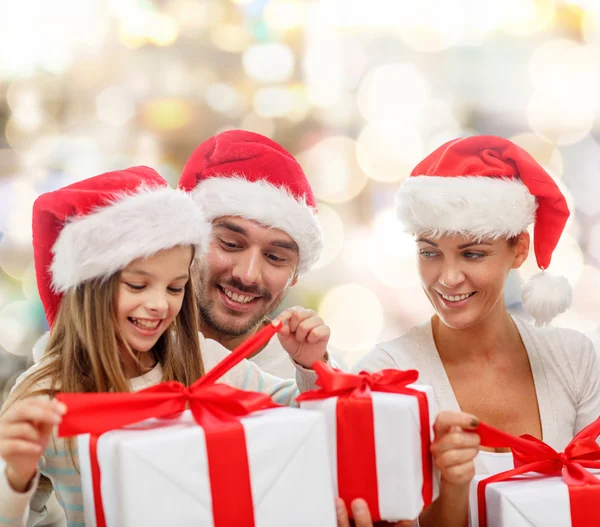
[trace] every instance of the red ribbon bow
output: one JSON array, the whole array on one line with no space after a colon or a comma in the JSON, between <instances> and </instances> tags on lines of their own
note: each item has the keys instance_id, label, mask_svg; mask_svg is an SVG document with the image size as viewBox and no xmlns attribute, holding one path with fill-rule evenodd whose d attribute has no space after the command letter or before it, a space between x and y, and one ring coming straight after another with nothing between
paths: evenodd
<instances>
[{"instance_id":1,"label":"red ribbon bow","mask_svg":"<svg viewBox=\"0 0 600 527\"><path fill-rule=\"evenodd\" d=\"M336 408L338 493L350 511L350 503L357 498L364 498L368 504L374 521L380 520L373 411L371 392L383 392L409 395L417 398L421 428L421 452L423 472L423 483L422 492L424 507L432 502L433 486L432 463L430 455L430 425L428 399L425 393L407 386L418 380L418 373L415 369L405 371L390 369L383 370L375 373L361 372L357 375L345 373L335 369L322 362L317 362L312 367L318 374L317 384L322 389L305 392L297 397L297 401L319 400L338 396Z\"/></svg>"},{"instance_id":2,"label":"red ribbon bow","mask_svg":"<svg viewBox=\"0 0 600 527\"><path fill-rule=\"evenodd\" d=\"M600 418L578 433L561 454L542 441L530 435L517 437L482 423L478 427L482 446L493 447L510 447L513 453L515 468L492 476L479 482L477 490L479 527L487 527L487 514L485 498L485 492L488 484L512 479L516 476L530 472L538 473L548 477L553 476L562 476L569 489L569 495L572 527L590 527L600 525L600 510L595 504L600 496L600 481L585 469L588 468L600 468L600 449L595 439L600 435Z\"/></svg>"},{"instance_id":3,"label":"red ribbon bow","mask_svg":"<svg viewBox=\"0 0 600 527\"><path fill-rule=\"evenodd\" d=\"M151 418L172 417L181 413L189 406L194 419L205 431L206 444L212 497L214 527L226 527L232 525L244 527L254 527L254 512L244 429L238 419L255 411L279 406L268 395L239 390L224 384L213 384L227 371L265 344L282 326L278 324L270 324L254 335L188 388L177 382L165 382L136 393L59 393L56 398L66 404L68 409L58 429L59 438L90 433L90 458L97 527L105 527L106 523L102 501L100 468L97 458L97 444L100 434Z\"/></svg>"}]
</instances>

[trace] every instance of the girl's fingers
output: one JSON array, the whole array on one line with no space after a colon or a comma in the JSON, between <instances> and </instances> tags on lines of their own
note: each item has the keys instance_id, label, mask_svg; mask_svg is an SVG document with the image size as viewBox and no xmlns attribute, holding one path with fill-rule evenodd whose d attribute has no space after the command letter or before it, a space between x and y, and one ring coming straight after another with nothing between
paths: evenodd
<instances>
[{"instance_id":1,"label":"girl's fingers","mask_svg":"<svg viewBox=\"0 0 600 527\"><path fill-rule=\"evenodd\" d=\"M368 505L365 500L359 498L354 500L351 504L352 511L355 524L356 527L373 527L373 524Z\"/></svg>"},{"instance_id":2,"label":"girl's fingers","mask_svg":"<svg viewBox=\"0 0 600 527\"><path fill-rule=\"evenodd\" d=\"M347 510L344 502L341 498L337 498L336 502L336 506L337 526L340 527L350 527L350 522Z\"/></svg>"},{"instance_id":3,"label":"girl's fingers","mask_svg":"<svg viewBox=\"0 0 600 527\"><path fill-rule=\"evenodd\" d=\"M2 429L0 433L0 438L7 439L18 439L36 443L40 443L40 431L29 422L14 422L12 423L7 423Z\"/></svg>"},{"instance_id":4,"label":"girl's fingers","mask_svg":"<svg viewBox=\"0 0 600 527\"><path fill-rule=\"evenodd\" d=\"M36 443L20 439L7 439L0 442L0 457L8 460L15 456L40 456L43 452L42 446Z\"/></svg>"}]
</instances>

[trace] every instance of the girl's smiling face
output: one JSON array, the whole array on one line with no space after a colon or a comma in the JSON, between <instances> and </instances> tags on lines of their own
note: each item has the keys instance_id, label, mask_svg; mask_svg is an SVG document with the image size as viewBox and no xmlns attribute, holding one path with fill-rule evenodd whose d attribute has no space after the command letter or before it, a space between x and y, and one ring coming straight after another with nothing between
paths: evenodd
<instances>
[{"instance_id":1,"label":"girl's smiling face","mask_svg":"<svg viewBox=\"0 0 600 527\"><path fill-rule=\"evenodd\" d=\"M193 251L190 246L179 246L169 249L163 250L147 258L134 260L121 272L117 304L117 319L120 331L127 344L136 352L145 352L151 350L161 336L173 321L181 309L184 296L184 288L189 278L189 272Z\"/></svg>"},{"instance_id":2,"label":"girl's smiling face","mask_svg":"<svg viewBox=\"0 0 600 527\"><path fill-rule=\"evenodd\" d=\"M417 236L418 268L423 288L438 316L447 326L457 329L463 329L474 326L496 308L500 307L504 309L503 296L504 288L510 269L519 268L526 259L529 248L529 233L523 233L513 239L479 240L463 235L446 235L435 238L424 236Z\"/></svg>"}]
</instances>

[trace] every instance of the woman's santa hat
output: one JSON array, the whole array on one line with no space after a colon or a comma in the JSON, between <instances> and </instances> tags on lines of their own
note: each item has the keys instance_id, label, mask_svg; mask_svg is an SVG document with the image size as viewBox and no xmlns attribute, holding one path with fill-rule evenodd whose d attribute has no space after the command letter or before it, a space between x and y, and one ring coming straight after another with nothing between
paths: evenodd
<instances>
[{"instance_id":1,"label":"woman's santa hat","mask_svg":"<svg viewBox=\"0 0 600 527\"><path fill-rule=\"evenodd\" d=\"M451 141L441 146L417 165L396 195L397 216L410 232L435 236L456 234L495 239L515 236L526 231L529 225L534 224L534 250L538 266L543 272L531 278L524 286L522 292L523 306L539 325L547 324L556 316L570 307L573 296L568 281L563 277L552 277L545 271L550 264L551 258L569 216L566 200L554 181L527 152L509 140L493 136L475 136Z\"/></svg>"},{"instance_id":2,"label":"woman's santa hat","mask_svg":"<svg viewBox=\"0 0 600 527\"><path fill-rule=\"evenodd\" d=\"M135 259L148 257L162 250L181 245L193 245L197 254L206 250L211 226L205 219L200 208L193 202L187 193L170 188L165 180L151 168L140 166L99 175L42 195L35 202L33 208L33 237L34 259L38 288L49 325L53 326L63 293L87 281L100 278L108 278L125 267ZM34 348L34 357L39 358L45 347L42 341Z\"/></svg>"},{"instance_id":3,"label":"woman's santa hat","mask_svg":"<svg viewBox=\"0 0 600 527\"><path fill-rule=\"evenodd\" d=\"M234 130L221 133L209 139L196 148L186 163L178 186L191 193L192 197L201 207L209 221L224 216L237 216L256 221L260 224L285 231L299 246L298 275L306 273L319 258L322 251L322 233L317 217L316 203L309 183L301 167L291 154L278 144L266 137L256 133L240 130Z\"/></svg>"}]
</instances>

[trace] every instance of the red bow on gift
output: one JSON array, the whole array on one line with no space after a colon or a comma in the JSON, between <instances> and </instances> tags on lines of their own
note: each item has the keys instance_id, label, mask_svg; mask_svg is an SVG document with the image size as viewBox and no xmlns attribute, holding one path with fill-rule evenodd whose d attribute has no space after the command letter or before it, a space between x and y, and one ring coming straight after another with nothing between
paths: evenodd
<instances>
[{"instance_id":1,"label":"red bow on gift","mask_svg":"<svg viewBox=\"0 0 600 527\"><path fill-rule=\"evenodd\" d=\"M375 373L361 372L357 375L347 373L334 369L322 362L317 362L312 366L318 375L317 385L322 389L305 392L297 397L297 401L319 400L337 396L336 414L337 428L337 451L338 493L350 511L350 503L357 498L364 498L368 504L374 521L381 519L379 506L373 410L371 392L384 392L408 395L416 398L419 408L423 478L422 496L425 507L432 502L433 488L432 463L430 453L430 424L428 400L425 393L407 386L417 381L419 373L415 370L404 371L391 369L383 370Z\"/></svg>"},{"instance_id":2,"label":"red bow on gift","mask_svg":"<svg viewBox=\"0 0 600 527\"><path fill-rule=\"evenodd\" d=\"M530 435L516 437L481 422L478 428L482 446L493 447L510 447L513 453L515 468L492 476L479 482L477 491L479 527L487 527L487 513L485 499L485 491L488 484L512 479L516 476L530 472L541 474L545 476L562 476L569 489L569 495L572 527L595 527L600 525L600 509L596 504L600 495L600 481L585 469L588 468L600 468L600 449L595 439L600 435L600 418L578 433L561 454L545 443Z\"/></svg>"},{"instance_id":3,"label":"red bow on gift","mask_svg":"<svg viewBox=\"0 0 600 527\"><path fill-rule=\"evenodd\" d=\"M67 412L58 428L58 437L68 437L80 434L90 434L90 455L92 479L97 527L105 527L106 523L101 494L100 467L97 458L97 442L101 434L151 418L172 417L181 413L189 406L194 419L205 431L214 522L215 527L225 527L233 525L244 527L254 527L254 512L244 430L238 419L255 411L277 407L270 397L264 394L239 390L224 384L214 384L218 379L242 360L267 343L280 328L282 323L268 325L236 349L215 367L188 388L177 382L166 382L135 393L60 393L55 397L67 405ZM236 497L235 501L230 500L231 495Z\"/></svg>"}]
</instances>

